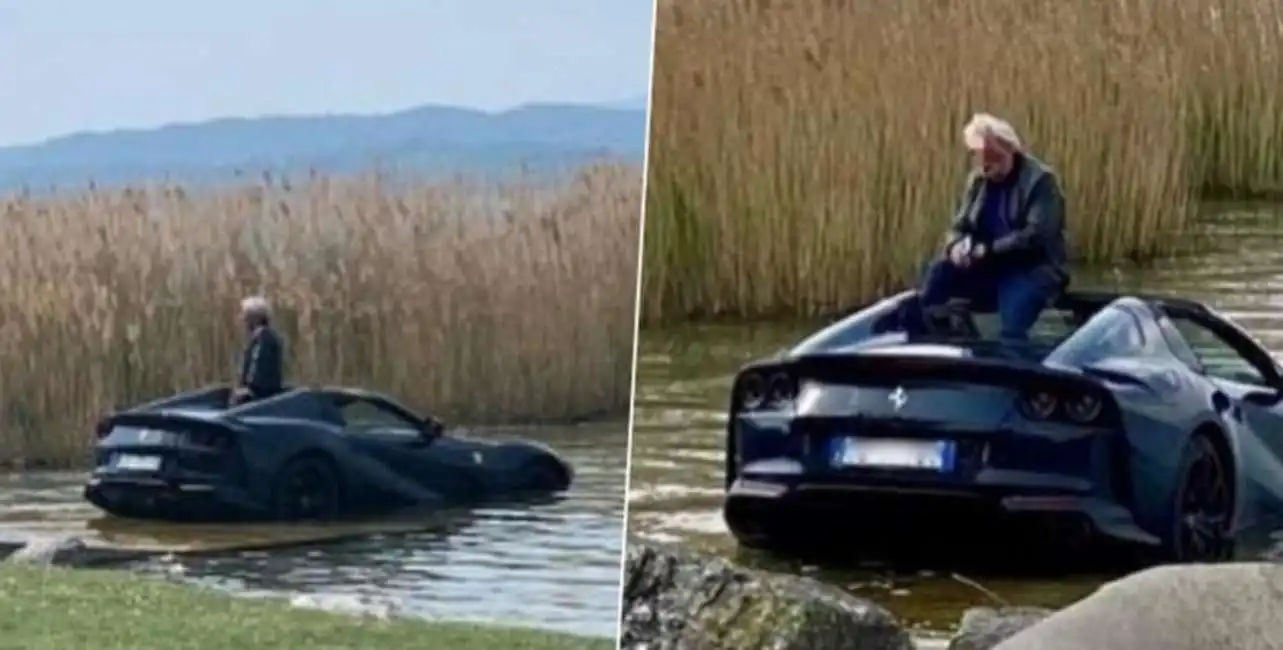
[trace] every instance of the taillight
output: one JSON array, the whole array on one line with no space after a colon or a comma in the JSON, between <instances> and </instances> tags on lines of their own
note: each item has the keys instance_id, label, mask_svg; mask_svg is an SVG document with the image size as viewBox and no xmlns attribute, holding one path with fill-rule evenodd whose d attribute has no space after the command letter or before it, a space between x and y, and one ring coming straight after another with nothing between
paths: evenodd
<instances>
[{"instance_id":1,"label":"taillight","mask_svg":"<svg viewBox=\"0 0 1283 650\"><path fill-rule=\"evenodd\" d=\"M767 374L752 371L744 374L736 381L735 392L735 401L739 408L747 411L766 410L787 408L796 397L796 383L788 373L778 371Z\"/></svg>"},{"instance_id":2,"label":"taillight","mask_svg":"<svg viewBox=\"0 0 1283 650\"><path fill-rule=\"evenodd\" d=\"M1040 391L1024 395L1020 401L1020 407L1023 415L1034 420L1046 420L1052 418L1059 404L1057 397L1051 393Z\"/></svg>"},{"instance_id":3,"label":"taillight","mask_svg":"<svg viewBox=\"0 0 1283 650\"><path fill-rule=\"evenodd\" d=\"M1088 394L1082 394L1064 401L1064 412L1070 420L1079 424L1090 424L1099 419L1103 411L1103 403L1098 397Z\"/></svg>"},{"instance_id":4,"label":"taillight","mask_svg":"<svg viewBox=\"0 0 1283 650\"><path fill-rule=\"evenodd\" d=\"M780 408L788 406L796 396L797 392L795 384L790 376L781 372L772 375L767 383L767 389L766 406L773 408Z\"/></svg>"},{"instance_id":5,"label":"taillight","mask_svg":"<svg viewBox=\"0 0 1283 650\"><path fill-rule=\"evenodd\" d=\"M1088 392L1070 393L1069 394L1039 390L1026 393L1018 400L1018 409L1023 416L1031 420L1040 421L1059 419L1073 424L1088 425L1099 424L1104 417L1105 405L1100 396Z\"/></svg>"},{"instance_id":6,"label":"taillight","mask_svg":"<svg viewBox=\"0 0 1283 650\"><path fill-rule=\"evenodd\" d=\"M109 421L105 420L100 420L95 427L94 434L97 439L100 440L106 437L112 431L113 427Z\"/></svg>"},{"instance_id":7,"label":"taillight","mask_svg":"<svg viewBox=\"0 0 1283 650\"><path fill-rule=\"evenodd\" d=\"M757 373L750 373L742 377L739 388L739 401L742 408L746 410L756 410L764 404L767 394L767 385L765 379Z\"/></svg>"}]
</instances>

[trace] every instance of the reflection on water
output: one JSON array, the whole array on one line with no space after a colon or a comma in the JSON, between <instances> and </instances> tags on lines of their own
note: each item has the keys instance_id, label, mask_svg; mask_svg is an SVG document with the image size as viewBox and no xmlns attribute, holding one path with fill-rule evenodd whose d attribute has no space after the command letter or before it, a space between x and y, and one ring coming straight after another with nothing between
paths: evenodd
<instances>
[{"instance_id":1,"label":"reflection on water","mask_svg":"<svg viewBox=\"0 0 1283 650\"><path fill-rule=\"evenodd\" d=\"M742 364L793 343L814 328L704 326L666 332L643 332L638 367L630 500L630 533L659 541L675 542L728 556L738 553L720 515L725 409L733 372ZM1268 348L1283 349L1283 257L1277 213L1260 212L1225 216L1207 230L1211 250L1194 258L1161 264L1148 272L1077 273L1074 286L1168 292L1204 300L1254 333ZM913 626L937 630L954 623L965 606L994 604L994 596L1015 604L1059 606L1088 594L1102 579L1082 575L1053 581L969 577L981 586L964 579L927 573L897 575L878 568L857 569L807 566L745 552L735 558L748 564L812 575L884 603Z\"/></svg>"},{"instance_id":2,"label":"reflection on water","mask_svg":"<svg viewBox=\"0 0 1283 650\"><path fill-rule=\"evenodd\" d=\"M436 619L489 621L601 636L615 635L619 590L624 474L627 438L622 424L525 433L559 450L576 468L576 482L565 498L549 503L459 511L413 520L336 525L181 526L99 519L97 512L80 501L81 474L52 474L0 477L0 541L47 535L80 534L90 546L152 550L213 550L342 537L338 542L276 549L231 551L208 555L142 562L135 568L170 575L247 595L312 595L358 601L365 607Z\"/></svg>"}]
</instances>

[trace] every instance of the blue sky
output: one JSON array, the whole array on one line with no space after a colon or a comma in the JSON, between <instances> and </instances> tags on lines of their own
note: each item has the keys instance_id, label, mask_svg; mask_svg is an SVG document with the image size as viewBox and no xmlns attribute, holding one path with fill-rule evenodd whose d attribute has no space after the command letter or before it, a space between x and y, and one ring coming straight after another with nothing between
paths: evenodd
<instances>
[{"instance_id":1,"label":"blue sky","mask_svg":"<svg viewBox=\"0 0 1283 650\"><path fill-rule=\"evenodd\" d=\"M647 92L653 9L652 0L221 0L216 2L43 0L36 2L0 1L0 144L26 143L74 131L148 126L223 116L331 112L380 112L428 102L496 109L530 101L614 102Z\"/></svg>"}]
</instances>

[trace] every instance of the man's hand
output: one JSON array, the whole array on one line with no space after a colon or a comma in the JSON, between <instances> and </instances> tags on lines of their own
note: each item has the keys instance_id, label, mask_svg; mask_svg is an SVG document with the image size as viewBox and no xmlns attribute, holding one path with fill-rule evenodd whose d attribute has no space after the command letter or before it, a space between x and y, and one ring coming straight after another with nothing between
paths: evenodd
<instances>
[{"instance_id":1,"label":"man's hand","mask_svg":"<svg viewBox=\"0 0 1283 650\"><path fill-rule=\"evenodd\" d=\"M247 387L241 386L237 386L233 391L229 401L231 405L239 404L247 400L251 396L251 392Z\"/></svg>"},{"instance_id":2,"label":"man's hand","mask_svg":"<svg viewBox=\"0 0 1283 650\"><path fill-rule=\"evenodd\" d=\"M965 237L951 244L947 252L949 261L955 266L963 269L969 265L971 258L971 243L969 238Z\"/></svg>"},{"instance_id":3,"label":"man's hand","mask_svg":"<svg viewBox=\"0 0 1283 650\"><path fill-rule=\"evenodd\" d=\"M987 252L985 245L982 243L980 244L976 244L971 250L970 255L971 259L976 260L983 259Z\"/></svg>"}]
</instances>

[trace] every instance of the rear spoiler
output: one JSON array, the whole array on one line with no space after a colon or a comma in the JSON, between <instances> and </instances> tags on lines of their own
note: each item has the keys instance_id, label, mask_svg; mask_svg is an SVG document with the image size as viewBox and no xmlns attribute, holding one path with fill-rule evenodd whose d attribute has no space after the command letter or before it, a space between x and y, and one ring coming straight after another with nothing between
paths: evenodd
<instances>
[{"instance_id":1,"label":"rear spoiler","mask_svg":"<svg viewBox=\"0 0 1283 650\"><path fill-rule=\"evenodd\" d=\"M849 353L840 355L820 354L801 356L779 365L781 369L789 369L795 380L812 379L826 383L894 386L905 382L924 381L954 381L1005 387L1035 387L1051 390L1101 392L1104 388L1098 381L1083 375L1032 364L1013 363L1009 360L998 360L888 354Z\"/></svg>"}]
</instances>

